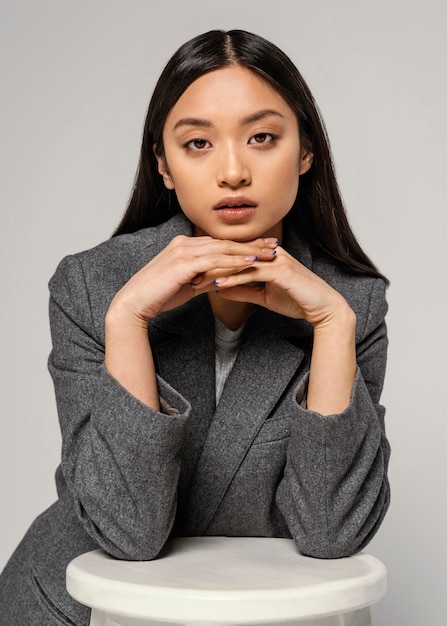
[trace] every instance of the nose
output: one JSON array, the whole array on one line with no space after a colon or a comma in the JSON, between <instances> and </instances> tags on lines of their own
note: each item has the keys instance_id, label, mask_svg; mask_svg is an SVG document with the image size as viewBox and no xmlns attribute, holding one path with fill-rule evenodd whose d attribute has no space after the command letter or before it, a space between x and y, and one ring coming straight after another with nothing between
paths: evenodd
<instances>
[{"instance_id":1,"label":"nose","mask_svg":"<svg viewBox=\"0 0 447 626\"><path fill-rule=\"evenodd\" d=\"M219 186L224 187L237 188L251 184L251 174L250 169L242 152L242 150L238 150L235 146L227 146L221 150L217 175Z\"/></svg>"}]
</instances>

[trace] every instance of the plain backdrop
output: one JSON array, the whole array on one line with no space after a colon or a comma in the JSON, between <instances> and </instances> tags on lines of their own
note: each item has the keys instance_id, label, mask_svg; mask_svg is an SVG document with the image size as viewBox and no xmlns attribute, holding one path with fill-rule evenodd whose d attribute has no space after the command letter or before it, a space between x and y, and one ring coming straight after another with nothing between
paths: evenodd
<instances>
[{"instance_id":1,"label":"plain backdrop","mask_svg":"<svg viewBox=\"0 0 447 626\"><path fill-rule=\"evenodd\" d=\"M1 97L0 134L1 279L0 338L1 369L0 480L1 513L0 568L5 562L35 516L56 499L53 476L60 455L60 440L52 384L45 366L50 347L47 313L47 282L63 256L92 246L109 237L124 210L133 183L146 107L157 76L175 49L190 37L212 28L243 28L261 34L279 45L292 57L309 83L323 113L331 139L338 176L353 227L363 246L392 282L388 292L390 349L387 380L383 400L387 407L387 427L393 450L391 465L392 506L382 528L367 550L385 562L389 575L389 592L374 610L375 626L443 626L446 622L446 402L446 187L447 175L446 142L447 118L445 4L442 0L315 0L154 2L142 0L0 0Z\"/></svg>"}]
</instances>

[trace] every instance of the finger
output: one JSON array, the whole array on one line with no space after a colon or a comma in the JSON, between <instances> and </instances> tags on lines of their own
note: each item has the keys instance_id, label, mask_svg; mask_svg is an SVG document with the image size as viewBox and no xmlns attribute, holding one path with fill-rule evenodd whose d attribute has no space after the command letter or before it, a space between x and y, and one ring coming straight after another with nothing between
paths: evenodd
<instances>
[{"instance_id":1,"label":"finger","mask_svg":"<svg viewBox=\"0 0 447 626\"><path fill-rule=\"evenodd\" d=\"M173 239L165 250L170 256L186 258L220 253L228 255L243 256L255 255L264 258L268 260L274 252L278 245L278 239L274 238L261 238L248 242L237 242L229 240L221 240L208 237L194 237L178 236Z\"/></svg>"},{"instance_id":2,"label":"finger","mask_svg":"<svg viewBox=\"0 0 447 626\"><path fill-rule=\"evenodd\" d=\"M225 278L236 274L243 273L253 265L256 261L245 262L243 266L240 263L232 264L226 267L217 267L203 273L197 275L188 283L192 288L198 290L198 289L203 290L210 286L215 286L219 280L225 280Z\"/></svg>"},{"instance_id":3,"label":"finger","mask_svg":"<svg viewBox=\"0 0 447 626\"><path fill-rule=\"evenodd\" d=\"M225 299L237 302L245 302L254 304L264 306L265 302L265 283L251 283L248 285L243 285L227 288L221 288L218 290L221 297Z\"/></svg>"},{"instance_id":4,"label":"finger","mask_svg":"<svg viewBox=\"0 0 447 626\"><path fill-rule=\"evenodd\" d=\"M203 278L203 274L198 274L194 276L189 283L190 286L195 287L196 287L202 282Z\"/></svg>"},{"instance_id":5,"label":"finger","mask_svg":"<svg viewBox=\"0 0 447 626\"><path fill-rule=\"evenodd\" d=\"M253 245L248 245L244 244L243 246L239 244L235 247L233 242L222 242L220 246L206 244L200 247L187 252L183 260L189 256L194 259L199 258L208 258L210 263L217 269L221 260L225 257L234 257L237 264L242 259L244 263L253 256L255 260L266 261L272 261L276 256L277 250L271 246L267 246L261 247ZM223 266L226 267L228 262Z\"/></svg>"},{"instance_id":6,"label":"finger","mask_svg":"<svg viewBox=\"0 0 447 626\"><path fill-rule=\"evenodd\" d=\"M181 284L187 284L195 286L211 283L218 275L226 276L245 269L257 261L270 262L274 260L276 256L277 239L271 238L260 238L251 243L243 243L221 240L214 240L208 237L192 238L181 236L173 239L170 245L170 250L166 249L160 255L171 279L176 275Z\"/></svg>"},{"instance_id":7,"label":"finger","mask_svg":"<svg viewBox=\"0 0 447 626\"><path fill-rule=\"evenodd\" d=\"M227 291L233 288L245 286L249 289L257 288L262 290L266 283L277 282L278 278L278 271L279 267L276 267L276 263L266 263L258 261L250 267L238 272L227 273L223 273L216 275L213 281L213 288L219 291ZM247 293L251 294L251 291Z\"/></svg>"},{"instance_id":8,"label":"finger","mask_svg":"<svg viewBox=\"0 0 447 626\"><path fill-rule=\"evenodd\" d=\"M264 247L274 249L279 245L279 239L275 237L260 237L249 241L243 242L237 242L233 240L225 240L217 239L207 236L202 236L200 237L191 237L187 238L195 243L200 244L207 244L211 242L217 242L235 245L236 246L254 246L260 248Z\"/></svg>"},{"instance_id":9,"label":"finger","mask_svg":"<svg viewBox=\"0 0 447 626\"><path fill-rule=\"evenodd\" d=\"M270 248L276 248L279 244L279 239L277 238L263 238L263 245Z\"/></svg>"},{"instance_id":10,"label":"finger","mask_svg":"<svg viewBox=\"0 0 447 626\"><path fill-rule=\"evenodd\" d=\"M192 287L199 286L202 288L216 281L238 274L246 272L254 266L263 265L270 266L275 257L270 249L261 259L256 256L243 257L227 256L212 256L200 260L201 266L201 271L196 274L189 282ZM232 284L241 284L246 280L240 280ZM196 269L200 266L193 264Z\"/></svg>"},{"instance_id":11,"label":"finger","mask_svg":"<svg viewBox=\"0 0 447 626\"><path fill-rule=\"evenodd\" d=\"M200 285L200 288L207 286L212 282L218 284L223 283L224 279L230 276L248 271L251 266L261 269L264 265L269 266L276 257L278 246L278 240L274 238L268 239L261 239L257 241L264 243L267 242L271 247L259 249L253 263L251 257L244 257L241 259L235 256L233 260L226 259L221 267L215 257L214 267L201 273L200 277L194 278L190 283L193 287ZM233 284L242 284L245 280L237 280Z\"/></svg>"},{"instance_id":12,"label":"finger","mask_svg":"<svg viewBox=\"0 0 447 626\"><path fill-rule=\"evenodd\" d=\"M251 283L263 283L270 282L274 279L277 272L276 264L258 261L250 267L248 267L238 272L226 273L218 274L217 272L213 282L216 286L227 289L238 286L244 285L248 285Z\"/></svg>"}]
</instances>

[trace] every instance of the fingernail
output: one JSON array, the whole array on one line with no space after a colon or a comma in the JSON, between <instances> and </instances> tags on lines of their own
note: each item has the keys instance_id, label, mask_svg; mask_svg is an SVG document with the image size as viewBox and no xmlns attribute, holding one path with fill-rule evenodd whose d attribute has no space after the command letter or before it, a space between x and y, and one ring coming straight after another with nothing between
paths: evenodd
<instances>
[{"instance_id":1,"label":"fingernail","mask_svg":"<svg viewBox=\"0 0 447 626\"><path fill-rule=\"evenodd\" d=\"M270 254L275 255L277 254L276 248L275 250L269 249L262 249L262 252L266 254Z\"/></svg>"},{"instance_id":2,"label":"fingernail","mask_svg":"<svg viewBox=\"0 0 447 626\"><path fill-rule=\"evenodd\" d=\"M256 256L247 256L242 259L246 262L253 262L257 261L258 257Z\"/></svg>"},{"instance_id":3,"label":"fingernail","mask_svg":"<svg viewBox=\"0 0 447 626\"><path fill-rule=\"evenodd\" d=\"M227 279L228 278L224 277L219 279L214 279L214 284L219 285L223 284L223 283L227 282Z\"/></svg>"},{"instance_id":4,"label":"fingernail","mask_svg":"<svg viewBox=\"0 0 447 626\"><path fill-rule=\"evenodd\" d=\"M279 239L277 238L265 238L264 240L266 244L270 244L277 245L279 244Z\"/></svg>"}]
</instances>

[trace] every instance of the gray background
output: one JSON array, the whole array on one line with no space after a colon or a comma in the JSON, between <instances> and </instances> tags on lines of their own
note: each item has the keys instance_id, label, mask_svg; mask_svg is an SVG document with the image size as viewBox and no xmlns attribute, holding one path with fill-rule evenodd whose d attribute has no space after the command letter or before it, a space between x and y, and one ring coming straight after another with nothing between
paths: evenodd
<instances>
[{"instance_id":1,"label":"gray background","mask_svg":"<svg viewBox=\"0 0 447 626\"><path fill-rule=\"evenodd\" d=\"M238 0L173 2L98 0L3 0L0 4L1 89L0 143L1 165L1 233L0 382L1 386L0 465L1 523L0 568L5 562L33 518L55 499L53 473L58 462L60 443L52 385L45 365L50 346L47 316L47 281L62 256L94 245L110 235L125 208L136 167L144 115L156 77L173 51L188 38L211 28L246 28L272 39L292 57L309 82L326 119L342 190L353 226L364 247L393 282L389 292L390 359L384 399L393 454L390 473L393 487L392 509L368 551L386 562L389 573L389 592L374 610L376 626L440 626L445 624L446 492L445 328L446 132L446 10L442 0L383 0L245 1Z\"/></svg>"}]
</instances>

